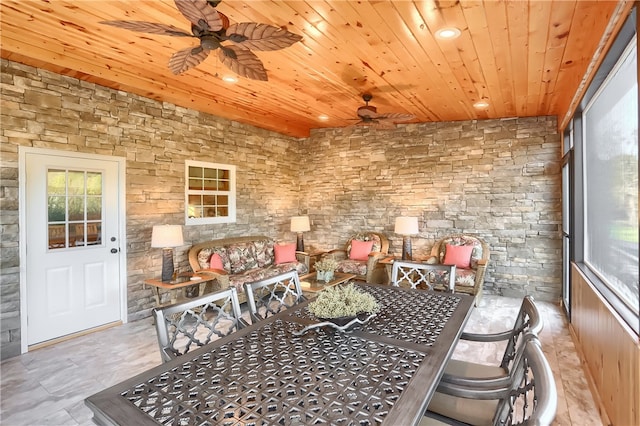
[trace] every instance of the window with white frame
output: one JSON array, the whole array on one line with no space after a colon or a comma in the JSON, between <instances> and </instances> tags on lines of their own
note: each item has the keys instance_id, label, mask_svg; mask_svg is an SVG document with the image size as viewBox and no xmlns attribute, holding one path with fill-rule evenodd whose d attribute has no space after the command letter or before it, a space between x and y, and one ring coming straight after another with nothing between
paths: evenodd
<instances>
[{"instance_id":1,"label":"window with white frame","mask_svg":"<svg viewBox=\"0 0 640 426\"><path fill-rule=\"evenodd\" d=\"M229 165L197 161L185 160L185 203L186 207L185 218L185 225L228 223L236 222L236 190L235 185L236 169L235 165Z\"/></svg>"}]
</instances>

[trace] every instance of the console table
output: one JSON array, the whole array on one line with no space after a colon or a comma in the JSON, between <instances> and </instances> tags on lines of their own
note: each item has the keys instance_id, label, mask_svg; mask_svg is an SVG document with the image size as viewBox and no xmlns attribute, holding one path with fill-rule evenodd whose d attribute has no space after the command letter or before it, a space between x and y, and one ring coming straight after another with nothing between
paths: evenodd
<instances>
[{"instance_id":1,"label":"console table","mask_svg":"<svg viewBox=\"0 0 640 426\"><path fill-rule=\"evenodd\" d=\"M307 301L154 368L87 398L85 402L94 414L94 421L100 425L213 424L348 424L417 425L422 418L472 309L473 296L399 288L382 285L355 284L374 296L381 306L380 312L367 323L343 332L330 328L318 328L296 335L307 326L319 320L308 311Z\"/></svg>"}]
</instances>

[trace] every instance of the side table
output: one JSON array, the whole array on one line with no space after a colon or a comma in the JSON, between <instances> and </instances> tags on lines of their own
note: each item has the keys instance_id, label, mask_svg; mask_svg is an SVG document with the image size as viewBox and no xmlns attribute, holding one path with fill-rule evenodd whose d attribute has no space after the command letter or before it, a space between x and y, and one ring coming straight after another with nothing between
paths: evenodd
<instances>
[{"instance_id":1,"label":"side table","mask_svg":"<svg viewBox=\"0 0 640 426\"><path fill-rule=\"evenodd\" d=\"M334 279L328 282L320 281L316 280L316 273L313 272L300 276L300 282L303 292L307 296L315 296L319 292L329 287L347 282L355 277L357 275L351 274L334 272Z\"/></svg>"},{"instance_id":2,"label":"side table","mask_svg":"<svg viewBox=\"0 0 640 426\"><path fill-rule=\"evenodd\" d=\"M215 280L215 276L208 274L181 274L174 280L168 282L164 282L160 279L156 278L150 279L144 279L143 288L149 285L153 286L156 303L158 307L162 305L161 301L162 299L160 289L167 290L171 293L171 298L170 300L172 304L178 302L178 290L182 289L184 292L187 287L194 285L199 285L199 289L198 296L202 296L205 292L206 284Z\"/></svg>"}]
</instances>

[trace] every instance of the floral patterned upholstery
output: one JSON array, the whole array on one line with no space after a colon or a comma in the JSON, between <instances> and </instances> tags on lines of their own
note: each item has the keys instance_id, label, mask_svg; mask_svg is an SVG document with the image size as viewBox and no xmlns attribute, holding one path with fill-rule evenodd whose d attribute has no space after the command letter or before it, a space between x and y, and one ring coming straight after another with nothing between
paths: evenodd
<instances>
[{"instance_id":1,"label":"floral patterned upholstery","mask_svg":"<svg viewBox=\"0 0 640 426\"><path fill-rule=\"evenodd\" d=\"M276 265L274 257L274 241L266 237L238 237L211 241L194 245L189 252L189 260L193 271L206 272L216 275L217 287L221 289L231 286L236 287L241 302L246 301L243 284L247 282L256 281L293 270L297 271L300 276L309 272L308 260L297 254L298 261ZM216 253L221 257L225 273L210 269L210 263L211 256Z\"/></svg>"},{"instance_id":2,"label":"floral patterned upholstery","mask_svg":"<svg viewBox=\"0 0 640 426\"><path fill-rule=\"evenodd\" d=\"M427 262L433 264L443 264L445 257L447 244L457 246L473 246L470 262L469 269L456 268L455 287L455 291L474 295L476 306L479 302L482 295L482 290L486 268L489 261L490 251L488 245L478 237L466 234L455 234L443 238L436 242L432 248L431 255Z\"/></svg>"}]
</instances>

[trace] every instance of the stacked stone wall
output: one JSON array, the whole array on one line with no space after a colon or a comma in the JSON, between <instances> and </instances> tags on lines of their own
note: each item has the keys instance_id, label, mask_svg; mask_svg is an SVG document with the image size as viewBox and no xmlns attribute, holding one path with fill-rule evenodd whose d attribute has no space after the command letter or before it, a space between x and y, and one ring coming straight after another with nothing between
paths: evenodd
<instances>
[{"instance_id":1,"label":"stacked stone wall","mask_svg":"<svg viewBox=\"0 0 640 426\"><path fill-rule=\"evenodd\" d=\"M399 216L415 216L419 218L420 234L412 237L413 254L417 257L427 256L436 240L451 233L471 233L487 241L491 250L491 258L484 286L488 293L519 297L529 293L542 300L559 302L561 291L561 176L560 141L554 116L495 120L428 123L400 125L394 130L377 131L369 128L326 129L315 130L304 144L307 161L314 166L300 171L301 192L304 196L300 209L310 214L314 226L304 239L312 249L322 250L343 245L347 236L362 230L375 230L385 233L390 239L390 251L399 255L402 251L402 237L394 233L395 218Z\"/></svg>"},{"instance_id":2,"label":"stacked stone wall","mask_svg":"<svg viewBox=\"0 0 640 426\"><path fill-rule=\"evenodd\" d=\"M364 229L382 231L390 238L392 253L401 252L401 237L393 233L395 217L402 215L420 217L420 234L412 239L415 255L426 255L436 239L452 232L470 232L486 240L492 251L486 282L487 292L519 297L529 293L543 300L559 301L561 284L561 213L560 140L553 117L398 125L398 129L381 131L364 128L314 130L308 139L297 139L68 77L2 60L1 87L0 256L0 313L2 358L20 353L20 287L18 175L18 146L36 147L126 158L127 282L128 317L130 321L148 315L154 302L150 288L143 289L141 281L160 272L162 252L149 246L153 224L184 223L184 163L186 159L237 165L237 222L232 224L184 227L185 246L176 250L177 268L188 269L187 250L192 243L221 237L264 234L283 241L296 240L289 230L289 217L309 213L313 229L304 235L307 249L330 249L342 246L350 234Z\"/></svg>"},{"instance_id":3,"label":"stacked stone wall","mask_svg":"<svg viewBox=\"0 0 640 426\"><path fill-rule=\"evenodd\" d=\"M126 158L127 282L128 317L130 321L148 315L155 302L150 288L142 285L144 279L158 275L161 269L161 250L150 248L151 230L154 224L184 224L185 159L236 165L237 169L237 222L232 224L184 226L185 246L176 249L176 268L188 270L187 250L192 243L229 236L267 235L279 240L295 241L295 235L289 231L289 218L298 214L299 196L298 169L300 162L300 143L297 139L184 108L111 89L8 61L2 60L1 156L0 213L1 244L0 303L2 358L20 353L20 291L18 175L18 151L20 146L34 147Z\"/></svg>"}]
</instances>

